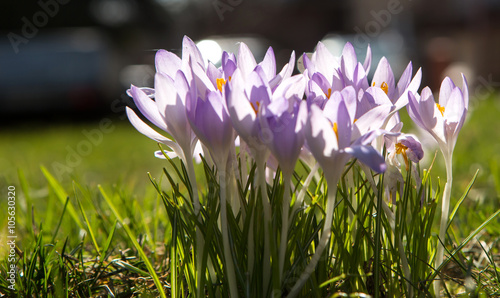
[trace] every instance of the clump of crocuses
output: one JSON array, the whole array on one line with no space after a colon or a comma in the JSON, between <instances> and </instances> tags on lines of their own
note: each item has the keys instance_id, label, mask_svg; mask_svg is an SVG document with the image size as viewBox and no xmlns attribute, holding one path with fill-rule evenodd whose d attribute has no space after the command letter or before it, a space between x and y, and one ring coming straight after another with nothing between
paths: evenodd
<instances>
[{"instance_id":1,"label":"clump of crocuses","mask_svg":"<svg viewBox=\"0 0 500 298\"><path fill-rule=\"evenodd\" d=\"M399 79L395 78L387 58L380 60L371 80L368 76L372 62L371 50L368 46L364 63L358 61L353 46L347 42L340 57L335 57L320 41L313 53L301 55L304 66L302 72L295 71L295 53L291 54L289 62L278 71L273 50L269 48L262 61L257 62L249 48L244 43L240 44L238 53L222 53L220 67L205 59L191 38L184 37L181 57L164 50L157 51L154 88L132 86L129 91L139 111L157 130L145 122L131 109L127 108L128 119L138 131L164 146L164 151L155 152L157 157L172 158L179 157L186 166L192 189L192 202L194 214L199 217L204 204L198 198L206 191L198 185L192 159L201 153L207 162L214 166L218 174L220 205L220 223L224 252L219 257L225 261L223 271L228 283L227 291L230 297L243 296L243 285L235 277L235 257L229 253L231 236L227 216L229 206L234 214L242 211L242 192L238 192L236 185L247 185L247 179L254 179L263 212L263 218L254 218L261 222L265 235L263 249L258 252L253 251L253 231L249 229L246 274L252 277L254 268L261 268L262 296L268 296L272 288L291 297L299 296L302 287L307 282L332 238L332 222L337 202L337 187L348 163L354 160L364 170L370 183L376 188L377 173L386 172L384 210L390 214L391 209L385 205L395 203L395 197L405 182L401 173L412 167L416 181L420 181L414 167L425 155L417 136L403 133L399 111L406 106L411 119L435 138L445 158L448 174L448 178L442 200L442 217L440 239L444 241L444 230L447 224L451 183L451 158L458 134L465 120L468 104L467 82L463 79L462 88L457 87L448 77L443 81L437 104L428 86L419 93L421 78L420 68L414 75L411 61ZM304 199L304 193L313 177L318 175L319 167L327 185L326 204L320 237L301 273L286 291L282 290L286 275L285 265L290 245L288 231L293 218L307 203ZM281 179L284 189L281 200L281 223L279 236L272 233L273 205L278 198L269 197L269 179ZM298 188L292 180L299 159L310 168L309 175ZM204 233L198 233L194 256L201 259L195 265L201 267L204 250ZM441 244L436 259L436 267L442 262L443 252ZM248 176L247 164L256 166L256 175ZM201 276L204 272L197 276L200 289L204 287ZM278 256L277 260L272 258L271 246ZM252 264L259 259L263 265ZM405 274L412 274L406 267Z\"/></svg>"}]
</instances>

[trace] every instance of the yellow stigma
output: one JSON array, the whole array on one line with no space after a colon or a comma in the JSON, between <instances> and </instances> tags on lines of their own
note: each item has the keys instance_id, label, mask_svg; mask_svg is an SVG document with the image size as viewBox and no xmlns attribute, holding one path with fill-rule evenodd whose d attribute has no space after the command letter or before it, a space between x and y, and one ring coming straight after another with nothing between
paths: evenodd
<instances>
[{"instance_id":1,"label":"yellow stigma","mask_svg":"<svg viewBox=\"0 0 500 298\"><path fill-rule=\"evenodd\" d=\"M330 98L332 93L332 89L330 88L328 88L327 92L324 94L326 95L328 99Z\"/></svg>"},{"instance_id":2,"label":"yellow stigma","mask_svg":"<svg viewBox=\"0 0 500 298\"><path fill-rule=\"evenodd\" d=\"M388 86L386 82L382 82L381 86L380 87L387 95L388 93ZM374 82L373 81L372 86L376 86L376 83Z\"/></svg>"},{"instance_id":3,"label":"yellow stigma","mask_svg":"<svg viewBox=\"0 0 500 298\"><path fill-rule=\"evenodd\" d=\"M405 164L407 171L409 168L409 163L408 158L406 152L408 149L409 148L401 143L396 143L395 146L396 154L402 154L403 158L404 158Z\"/></svg>"},{"instance_id":4,"label":"yellow stigma","mask_svg":"<svg viewBox=\"0 0 500 298\"><path fill-rule=\"evenodd\" d=\"M222 92L222 89L225 84L226 84L226 80L223 78L217 78L216 81L217 87L220 92ZM228 81L231 81L231 76L229 76L228 79Z\"/></svg>"},{"instance_id":5,"label":"yellow stigma","mask_svg":"<svg viewBox=\"0 0 500 298\"><path fill-rule=\"evenodd\" d=\"M338 126L336 122L334 124L333 122L333 128L332 126L334 133L335 131L335 134L338 142Z\"/></svg>"},{"instance_id":6,"label":"yellow stigma","mask_svg":"<svg viewBox=\"0 0 500 298\"><path fill-rule=\"evenodd\" d=\"M252 108L254 111L256 115L258 112L258 110L260 106L260 102L258 101L256 101L254 105L254 103L251 103Z\"/></svg>"},{"instance_id":7,"label":"yellow stigma","mask_svg":"<svg viewBox=\"0 0 500 298\"><path fill-rule=\"evenodd\" d=\"M441 114L444 118L445 107L442 106L438 103L436 103L436 105L438 109L441 113Z\"/></svg>"}]
</instances>

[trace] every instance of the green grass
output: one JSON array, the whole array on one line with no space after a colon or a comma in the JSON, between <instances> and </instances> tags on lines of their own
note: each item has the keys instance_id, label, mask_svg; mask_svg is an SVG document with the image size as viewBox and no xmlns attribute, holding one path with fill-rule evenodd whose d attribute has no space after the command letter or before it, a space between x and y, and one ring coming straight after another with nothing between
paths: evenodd
<instances>
[{"instance_id":1,"label":"green grass","mask_svg":"<svg viewBox=\"0 0 500 298\"><path fill-rule=\"evenodd\" d=\"M182 174L179 162L171 163L153 158L157 145L140 134L126 121L113 119L113 131L102 133L102 140L71 169L58 176L57 163L68 166L68 156L84 141L91 142L82 132L100 128L98 123L33 127L27 126L0 131L0 188L2 192L0 212L6 214L6 191L9 184L16 187L16 222L17 266L24 275L17 278L16 287L23 297L47 296L64 297L118 296L122 297L171 295L185 298L196 286L194 251L196 222L184 184L175 171L175 165ZM438 177L446 177L440 152L424 190L428 195L421 209L417 190L407 186L394 208L397 227L393 230L387 217L372 214L383 214L377 194L372 191L363 174L355 165L339 186L332 241L315 273L301 294L321 298L336 293L386 294L397 296L409 293L411 287L421 290L423 297L432 291L431 280L437 276L430 266L436 241L436 223L431 221L443 186ZM440 271L447 280L446 288L450 295L493 296L500 294L500 272L498 268L500 221L494 216L499 209L500 167L500 132L496 129L500 110L499 98L493 97L476 105L459 137L454 157L454 188L452 194L452 209L459 204L450 226L448 248L452 257ZM197 227L203 229L207 247L203 260L206 295L227 297L228 281L221 266L222 237L216 221L219 214L217 177L208 166L197 165L200 186L208 183L210 191L203 196L204 206L202 220ZM324 209L324 181L311 184L307 198L309 208L299 210L289 231L290 242L285 267L284 294L290 288L309 259L310 245L317 245ZM247 233L253 226L256 251L263 249L263 235L258 223L243 219L243 215L230 213L232 257L236 265L236 279L241 293L253 296L261 294L253 291L262 288L262 278L257 274L246 276L248 250ZM5 276L9 265L6 234L7 218L2 215L0 219L0 293L6 294L9 286ZM246 214L262 217L258 194L241 185L238 192ZM283 194L283 183L277 179L267 190L276 200L271 204L278 211ZM281 210L273 216L272 226L279 235L281 221ZM405 256L412 273L410 279L404 271ZM271 247L271 255L276 259L278 247ZM300 170L293 183L305 178ZM256 267L254 272L262 272L262 267Z\"/></svg>"}]
</instances>

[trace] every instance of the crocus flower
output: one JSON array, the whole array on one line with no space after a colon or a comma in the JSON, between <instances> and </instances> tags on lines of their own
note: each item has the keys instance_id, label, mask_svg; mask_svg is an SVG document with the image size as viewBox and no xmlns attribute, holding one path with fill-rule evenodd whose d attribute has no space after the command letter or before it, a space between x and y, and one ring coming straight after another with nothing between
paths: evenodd
<instances>
[{"instance_id":1,"label":"crocus flower","mask_svg":"<svg viewBox=\"0 0 500 298\"><path fill-rule=\"evenodd\" d=\"M319 244L310 262L307 266L297 282L291 290L290 296L296 296L313 271L319 259L329 240L337 191L337 183L341 175L344 170L344 166L351 157L355 157L377 172L383 172L387 168L383 157L373 148L369 144L377 137L384 132L376 129L358 138L353 141L351 137L353 133L353 121L350 119L349 112L344 99L342 98L339 103L336 113L330 113L328 118L324 115L324 111L315 105L311 105L309 114L304 131L307 144L311 152L323 169L324 176L327 182L328 188L325 223Z\"/></svg>"},{"instance_id":2,"label":"crocus flower","mask_svg":"<svg viewBox=\"0 0 500 298\"><path fill-rule=\"evenodd\" d=\"M421 80L421 69L419 69L413 78L411 78L412 72L412 63L410 62L404 71L396 86L394 75L391 67L388 61L385 57L382 57L376 69L373 77L371 86L378 87L382 89L387 95L391 102L395 104L405 92L409 90L414 93L418 90ZM407 96L402 99L407 101Z\"/></svg>"},{"instance_id":3,"label":"crocus flower","mask_svg":"<svg viewBox=\"0 0 500 298\"><path fill-rule=\"evenodd\" d=\"M439 96L439 102L435 103L431 90L427 87L423 89L420 97L416 96L409 92L409 103L407 108L410 116L415 123L430 133L437 142L444 157L447 175L447 181L443 193L440 226L439 237L444 243L447 226L452 183L453 179L452 172L452 156L459 132L465 120L468 108L469 95L467 83L465 78L462 74L462 89L455 86L451 79L445 78L441 85ZM439 268L443 261L444 255L444 246L439 244L437 249L435 263L435 268ZM436 281L434 285L434 291L436 295L440 296L440 282Z\"/></svg>"},{"instance_id":4,"label":"crocus flower","mask_svg":"<svg viewBox=\"0 0 500 298\"><path fill-rule=\"evenodd\" d=\"M192 76L192 81L190 85L190 89L186 104L186 111L187 117L195 134L199 139L209 150L213 160L220 169L225 169L227 160L229 155L229 149L234 142L235 136L222 93L214 89L205 73L201 71L196 72L193 65Z\"/></svg>"},{"instance_id":5,"label":"crocus flower","mask_svg":"<svg viewBox=\"0 0 500 298\"><path fill-rule=\"evenodd\" d=\"M192 156L196 141L196 137L192 131L186 118L185 111L185 103L188 90L188 85L186 79L181 71L176 71L175 80L162 73L155 74L155 100L150 98L143 89L132 86L130 92L139 111L152 123L159 128L171 135L175 139L172 140L159 134L140 119L133 110L127 107L127 116L136 129L147 136L156 141L164 144L172 148L177 155L181 157L184 161Z\"/></svg>"},{"instance_id":6,"label":"crocus flower","mask_svg":"<svg viewBox=\"0 0 500 298\"><path fill-rule=\"evenodd\" d=\"M467 82L463 75L463 89L457 88L449 77L444 79L441 85L439 96L439 102L436 103L432 94L431 90L427 87L423 89L420 96L415 96L411 91L409 94L409 103L407 107L410 116L416 124L430 133L438 143L442 151L446 158L450 158L456 143L459 132L464 123L468 108L468 103L469 99Z\"/></svg>"}]
</instances>

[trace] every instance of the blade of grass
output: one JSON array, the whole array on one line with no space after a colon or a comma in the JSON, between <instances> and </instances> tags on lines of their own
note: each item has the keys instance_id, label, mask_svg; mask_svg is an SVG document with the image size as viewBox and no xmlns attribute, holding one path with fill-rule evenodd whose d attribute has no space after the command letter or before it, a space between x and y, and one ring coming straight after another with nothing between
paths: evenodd
<instances>
[{"instance_id":1,"label":"blade of grass","mask_svg":"<svg viewBox=\"0 0 500 298\"><path fill-rule=\"evenodd\" d=\"M69 201L69 197L67 197L61 216L60 216L58 224L53 236L51 244L52 243L54 243L59 230L63 219L64 217L65 212L66 212Z\"/></svg>"},{"instance_id":2,"label":"blade of grass","mask_svg":"<svg viewBox=\"0 0 500 298\"><path fill-rule=\"evenodd\" d=\"M91 238L92 242L93 243L95 248L98 255L101 253L100 250L99 246L94 235L93 231L87 216L82 205L80 200L77 195L76 188L74 188L75 197L77 201L78 205L83 216L86 224L87 225L87 229Z\"/></svg>"},{"instance_id":3,"label":"blade of grass","mask_svg":"<svg viewBox=\"0 0 500 298\"><path fill-rule=\"evenodd\" d=\"M44 166L40 166L41 170L52 188L55 192L60 201L64 204L66 200L69 196L60 184L50 173ZM77 225L82 229L85 229L83 224L78 216L76 211L71 203L72 202L69 202L67 207L70 215L74 220Z\"/></svg>"},{"instance_id":4,"label":"blade of grass","mask_svg":"<svg viewBox=\"0 0 500 298\"><path fill-rule=\"evenodd\" d=\"M435 270L432 275L427 279L429 280L433 280L438 274L447 264L453 257L456 254L462 250L464 246L468 244L476 235L494 219L499 215L500 215L500 209L499 209L486 220L467 237L462 243L451 252L449 257L437 268Z\"/></svg>"},{"instance_id":5,"label":"blade of grass","mask_svg":"<svg viewBox=\"0 0 500 298\"><path fill-rule=\"evenodd\" d=\"M465 199L468 195L470 190L475 182L479 172L479 169L478 169L470 182L467 187L466 190L460 199L457 203L452 211L448 221L448 225L446 230L448 230L459 208Z\"/></svg>"},{"instance_id":6,"label":"blade of grass","mask_svg":"<svg viewBox=\"0 0 500 298\"><path fill-rule=\"evenodd\" d=\"M111 243L115 233L118 222L118 220L115 220L113 227L109 234L106 242L101 253L100 259L103 261L105 259L109 249L111 247Z\"/></svg>"},{"instance_id":7,"label":"blade of grass","mask_svg":"<svg viewBox=\"0 0 500 298\"><path fill-rule=\"evenodd\" d=\"M135 235L132 231L127 224L125 224L121 216L115 207L113 203L110 198L104 190L101 185L98 185L98 188L103 197L118 220L123 227L127 234L130 240L138 252L141 258L144 262L158 290L161 297L166 298L166 295L163 289L163 287L151 263L147 257L145 253L136 239L137 239Z\"/></svg>"}]
</instances>

